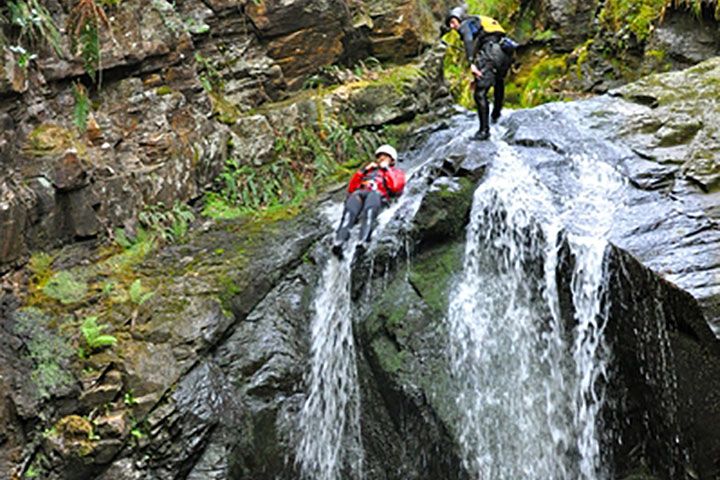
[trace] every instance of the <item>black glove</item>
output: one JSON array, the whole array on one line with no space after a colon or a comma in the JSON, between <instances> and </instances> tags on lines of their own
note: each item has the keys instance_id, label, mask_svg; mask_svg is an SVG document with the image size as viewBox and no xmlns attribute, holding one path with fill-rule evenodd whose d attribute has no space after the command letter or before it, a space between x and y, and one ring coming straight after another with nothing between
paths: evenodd
<instances>
[{"instance_id":1,"label":"black glove","mask_svg":"<svg viewBox=\"0 0 720 480\"><path fill-rule=\"evenodd\" d=\"M439 37L441 38L450 31L450 28L443 24L440 28L440 33Z\"/></svg>"}]
</instances>

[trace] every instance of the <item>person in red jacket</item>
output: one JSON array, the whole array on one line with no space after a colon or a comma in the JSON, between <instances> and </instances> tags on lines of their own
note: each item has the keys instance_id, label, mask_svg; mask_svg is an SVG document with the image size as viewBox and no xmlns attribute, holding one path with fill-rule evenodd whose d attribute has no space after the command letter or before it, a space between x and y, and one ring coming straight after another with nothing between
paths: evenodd
<instances>
[{"instance_id":1,"label":"person in red jacket","mask_svg":"<svg viewBox=\"0 0 720 480\"><path fill-rule=\"evenodd\" d=\"M344 243L350 238L350 230L359 218L361 220L361 227L359 237L360 245L363 249L369 241L378 215L381 209L388 204L391 199L400 196L405 186L405 176L403 171L395 167L397 159L397 151L391 146L386 144L381 146L375 151L376 161L370 163L353 175L348 186L348 193L341 222L337 230L333 250L336 255L341 255Z\"/></svg>"}]
</instances>

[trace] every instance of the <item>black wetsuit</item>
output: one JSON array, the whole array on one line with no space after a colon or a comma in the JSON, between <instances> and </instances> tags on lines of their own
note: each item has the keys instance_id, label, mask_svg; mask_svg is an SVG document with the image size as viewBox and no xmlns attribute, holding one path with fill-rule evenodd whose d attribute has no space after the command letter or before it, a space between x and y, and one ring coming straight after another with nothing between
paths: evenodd
<instances>
[{"instance_id":1,"label":"black wetsuit","mask_svg":"<svg viewBox=\"0 0 720 480\"><path fill-rule=\"evenodd\" d=\"M464 44L467 58L469 62L476 65L482 75L475 78L475 85L474 98L478 109L479 125L478 135L482 138L489 138L489 115L488 94L490 87L494 87L494 99L492 117L496 121L500 116L504 98L504 81L507 73L512 64L512 56L500 46L506 34L501 31L487 32L483 27L480 17L472 16L466 18L462 21L458 30Z\"/></svg>"}]
</instances>

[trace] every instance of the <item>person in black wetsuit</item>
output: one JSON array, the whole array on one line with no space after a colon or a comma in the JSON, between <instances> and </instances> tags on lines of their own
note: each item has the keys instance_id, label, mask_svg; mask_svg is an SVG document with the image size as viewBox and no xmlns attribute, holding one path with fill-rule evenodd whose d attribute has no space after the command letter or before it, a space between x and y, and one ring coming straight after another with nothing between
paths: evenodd
<instances>
[{"instance_id":1,"label":"person in black wetsuit","mask_svg":"<svg viewBox=\"0 0 720 480\"><path fill-rule=\"evenodd\" d=\"M514 42L507 37L503 28L496 20L485 16L467 16L463 7L455 7L447 14L445 23L447 27L458 32L463 42L466 54L474 79L474 99L477 105L479 121L479 129L474 138L480 140L490 139L488 94L490 87L494 87L494 99L491 117L494 123L500 118L504 99L505 77L512 63L512 55L516 46Z\"/></svg>"}]
</instances>

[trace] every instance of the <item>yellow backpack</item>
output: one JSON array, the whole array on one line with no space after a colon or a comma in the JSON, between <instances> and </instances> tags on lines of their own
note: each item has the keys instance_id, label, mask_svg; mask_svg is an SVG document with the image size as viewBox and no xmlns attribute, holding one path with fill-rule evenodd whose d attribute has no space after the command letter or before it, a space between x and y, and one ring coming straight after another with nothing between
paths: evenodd
<instances>
[{"instance_id":1,"label":"yellow backpack","mask_svg":"<svg viewBox=\"0 0 720 480\"><path fill-rule=\"evenodd\" d=\"M486 34L493 33L500 33L505 34L505 31L498 21L490 17L479 15L481 25L483 29Z\"/></svg>"}]
</instances>

